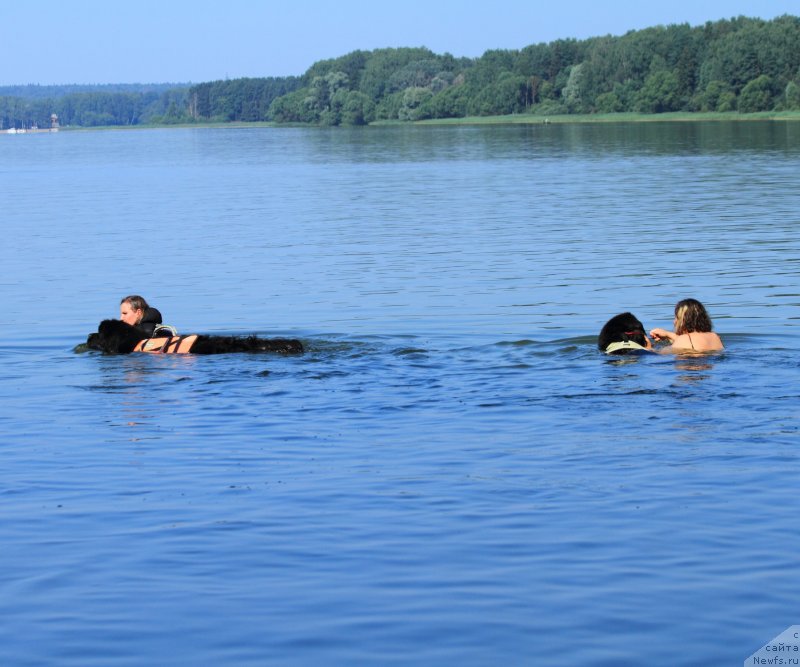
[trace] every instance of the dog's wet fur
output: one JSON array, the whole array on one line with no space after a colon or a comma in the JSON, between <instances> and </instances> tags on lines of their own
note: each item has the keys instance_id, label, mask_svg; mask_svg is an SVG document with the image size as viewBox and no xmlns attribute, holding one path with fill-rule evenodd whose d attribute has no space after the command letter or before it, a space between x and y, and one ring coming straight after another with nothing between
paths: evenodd
<instances>
[{"instance_id":1,"label":"dog's wet fur","mask_svg":"<svg viewBox=\"0 0 800 667\"><path fill-rule=\"evenodd\" d=\"M300 354L304 352L303 344L298 339L276 338L260 338L256 336L235 336L199 335L189 351L193 354L219 354L249 352L265 352L285 354ZM87 339L87 348L109 354L130 354L139 342L148 337L142 331L120 320L108 319L101 322L96 333L90 334Z\"/></svg>"},{"instance_id":2,"label":"dog's wet fur","mask_svg":"<svg viewBox=\"0 0 800 667\"><path fill-rule=\"evenodd\" d=\"M598 338L598 348L603 352L611 343L620 342L631 341L646 347L647 343L646 335L643 324L631 312L626 312L615 316L608 321L603 327ZM630 350L620 350L614 354L627 354L631 352Z\"/></svg>"}]
</instances>

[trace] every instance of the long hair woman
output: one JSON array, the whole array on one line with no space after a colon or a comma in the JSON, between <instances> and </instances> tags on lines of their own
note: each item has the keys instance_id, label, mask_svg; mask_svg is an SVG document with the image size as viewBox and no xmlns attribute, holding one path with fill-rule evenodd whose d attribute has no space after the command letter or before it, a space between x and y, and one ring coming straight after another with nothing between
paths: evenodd
<instances>
[{"instance_id":1,"label":"long hair woman","mask_svg":"<svg viewBox=\"0 0 800 667\"><path fill-rule=\"evenodd\" d=\"M674 331L657 328L651 330L650 335L655 341L667 341L671 345L661 351L667 352L674 351L685 351L706 352L722 350L724 346L719 336L713 332L713 326L710 318L704 306L698 300L689 298L678 302L675 307L674 314Z\"/></svg>"}]
</instances>

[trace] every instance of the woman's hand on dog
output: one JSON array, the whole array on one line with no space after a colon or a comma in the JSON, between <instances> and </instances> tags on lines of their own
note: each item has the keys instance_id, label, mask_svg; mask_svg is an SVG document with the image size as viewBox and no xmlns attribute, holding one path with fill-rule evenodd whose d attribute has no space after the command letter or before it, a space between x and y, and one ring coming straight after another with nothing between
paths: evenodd
<instances>
[{"instance_id":1,"label":"woman's hand on dog","mask_svg":"<svg viewBox=\"0 0 800 667\"><path fill-rule=\"evenodd\" d=\"M653 340L658 342L663 341L667 341L672 342L675 337L674 333L661 328L655 328L650 331L650 336Z\"/></svg>"}]
</instances>

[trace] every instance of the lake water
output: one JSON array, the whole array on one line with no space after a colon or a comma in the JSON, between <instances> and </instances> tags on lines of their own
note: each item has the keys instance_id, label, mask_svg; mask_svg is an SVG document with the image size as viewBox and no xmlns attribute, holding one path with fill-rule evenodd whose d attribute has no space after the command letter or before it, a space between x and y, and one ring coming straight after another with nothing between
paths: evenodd
<instances>
[{"instance_id":1,"label":"lake water","mask_svg":"<svg viewBox=\"0 0 800 667\"><path fill-rule=\"evenodd\" d=\"M191 129L0 136L0 291L0 665L206 665L736 665L790 625L798 623L800 531L798 436L800 324L800 123L743 122L336 129ZM108 356L74 351L101 318L117 316L120 297L140 292L182 332L296 335L308 348L304 356L226 355L215 357ZM726 352L702 358L660 356L612 361L597 352L596 335L609 316L630 309L649 327L671 327L673 303L690 295L706 303Z\"/></svg>"}]
</instances>

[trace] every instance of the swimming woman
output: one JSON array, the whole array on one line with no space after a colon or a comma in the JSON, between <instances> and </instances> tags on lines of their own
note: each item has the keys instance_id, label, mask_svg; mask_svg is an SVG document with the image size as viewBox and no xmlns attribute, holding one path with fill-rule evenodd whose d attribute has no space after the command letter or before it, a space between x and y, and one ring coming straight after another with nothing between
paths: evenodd
<instances>
[{"instance_id":1,"label":"swimming woman","mask_svg":"<svg viewBox=\"0 0 800 667\"><path fill-rule=\"evenodd\" d=\"M120 320L124 322L140 329L149 336L153 335L156 329L162 322L162 317L160 312L156 309L149 306L143 297L136 295L130 295L123 298L120 303Z\"/></svg>"},{"instance_id":2,"label":"swimming woman","mask_svg":"<svg viewBox=\"0 0 800 667\"><path fill-rule=\"evenodd\" d=\"M694 299L685 299L676 304L674 312L674 332L659 328L655 328L650 331L650 336L656 341L669 341L669 347L661 349L660 352L673 352L684 351L707 352L722 350L724 346L719 336L713 332L711 320L704 306L698 301Z\"/></svg>"}]
</instances>

